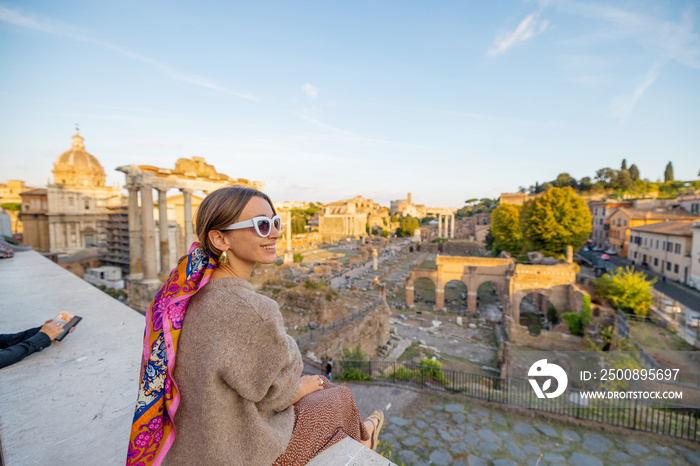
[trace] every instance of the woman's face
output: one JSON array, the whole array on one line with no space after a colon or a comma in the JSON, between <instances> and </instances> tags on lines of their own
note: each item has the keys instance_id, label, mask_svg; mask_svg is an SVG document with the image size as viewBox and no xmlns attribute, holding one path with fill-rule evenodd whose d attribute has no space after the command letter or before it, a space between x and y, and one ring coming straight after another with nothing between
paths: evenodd
<instances>
[{"instance_id":1,"label":"woman's face","mask_svg":"<svg viewBox=\"0 0 700 466\"><path fill-rule=\"evenodd\" d=\"M229 248L229 254L233 254L234 258L229 255L229 260L236 261L241 261L249 264L258 262L265 264L275 263L277 259L275 244L281 233L272 224L270 234L266 237L262 237L258 235L253 227L234 230L226 232L226 237ZM253 196L241 213L236 222L242 222L258 216L264 216L270 218L273 216L273 211L269 203L264 199L257 196Z\"/></svg>"}]
</instances>

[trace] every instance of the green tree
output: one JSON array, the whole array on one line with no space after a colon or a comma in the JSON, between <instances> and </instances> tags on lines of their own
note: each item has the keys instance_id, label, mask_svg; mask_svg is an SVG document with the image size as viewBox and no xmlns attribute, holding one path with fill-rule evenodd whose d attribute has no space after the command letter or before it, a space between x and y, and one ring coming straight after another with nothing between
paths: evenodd
<instances>
[{"instance_id":1,"label":"green tree","mask_svg":"<svg viewBox=\"0 0 700 466\"><path fill-rule=\"evenodd\" d=\"M628 313L641 317L645 317L648 313L651 306L653 296L651 288L657 279L647 280L646 274L640 271L636 271L630 267L618 268L614 272L605 274L593 282L597 294L609 300L614 307Z\"/></svg>"},{"instance_id":2,"label":"green tree","mask_svg":"<svg viewBox=\"0 0 700 466\"><path fill-rule=\"evenodd\" d=\"M511 204L500 204L491 214L491 227L490 231L494 239L493 246L498 250L497 255L501 251L506 251L513 255L518 255L522 252L523 246L523 238L520 220L521 207Z\"/></svg>"},{"instance_id":3,"label":"green tree","mask_svg":"<svg viewBox=\"0 0 700 466\"><path fill-rule=\"evenodd\" d=\"M397 230L397 236L409 237L413 235L414 231L420 227L418 219L410 216L406 216L401 218L399 222L400 226Z\"/></svg>"},{"instance_id":4,"label":"green tree","mask_svg":"<svg viewBox=\"0 0 700 466\"><path fill-rule=\"evenodd\" d=\"M630 171L626 169L623 169L619 171L618 170L616 178L614 181L613 186L614 189L619 189L623 191L628 191L632 189L634 185L633 179L632 179Z\"/></svg>"},{"instance_id":5,"label":"green tree","mask_svg":"<svg viewBox=\"0 0 700 466\"><path fill-rule=\"evenodd\" d=\"M540 188L540 192L546 192L555 186L553 184L549 182L546 182L542 184Z\"/></svg>"},{"instance_id":6,"label":"green tree","mask_svg":"<svg viewBox=\"0 0 700 466\"><path fill-rule=\"evenodd\" d=\"M669 161L664 172L664 182L670 182L674 181L673 167L671 161Z\"/></svg>"},{"instance_id":7,"label":"green tree","mask_svg":"<svg viewBox=\"0 0 700 466\"><path fill-rule=\"evenodd\" d=\"M525 203L520 214L522 231L527 250L535 250L547 255L559 255L565 252L566 246L571 245L576 251L584 244L590 235L592 228L592 217L585 201L575 193L571 187L564 188L552 188L545 194L531 201Z\"/></svg>"},{"instance_id":8,"label":"green tree","mask_svg":"<svg viewBox=\"0 0 700 466\"><path fill-rule=\"evenodd\" d=\"M626 159L623 158L621 166L621 170L628 170L627 163Z\"/></svg>"},{"instance_id":9,"label":"green tree","mask_svg":"<svg viewBox=\"0 0 700 466\"><path fill-rule=\"evenodd\" d=\"M2 209L10 211L14 211L18 212L21 211L21 203L4 203L0 205L0 209Z\"/></svg>"},{"instance_id":10,"label":"green tree","mask_svg":"<svg viewBox=\"0 0 700 466\"><path fill-rule=\"evenodd\" d=\"M600 182L604 183L606 189L610 187L611 183L616 179L617 175L616 171L612 169L608 168L604 168L596 171L595 179Z\"/></svg>"},{"instance_id":11,"label":"green tree","mask_svg":"<svg viewBox=\"0 0 700 466\"><path fill-rule=\"evenodd\" d=\"M632 164L629 169L630 175L632 178L632 180L636 182L636 181L640 180L640 175L639 170L636 164Z\"/></svg>"},{"instance_id":12,"label":"green tree","mask_svg":"<svg viewBox=\"0 0 700 466\"><path fill-rule=\"evenodd\" d=\"M556 179L552 184L556 187L564 187L569 186L575 188L577 184L576 180L567 173L563 173L558 175Z\"/></svg>"},{"instance_id":13,"label":"green tree","mask_svg":"<svg viewBox=\"0 0 700 466\"><path fill-rule=\"evenodd\" d=\"M567 322L571 335L583 336L585 328L590 324L592 319L591 299L589 294L584 295L582 308L580 313L570 312L562 314L562 318Z\"/></svg>"},{"instance_id":14,"label":"green tree","mask_svg":"<svg viewBox=\"0 0 700 466\"><path fill-rule=\"evenodd\" d=\"M491 251L494 256L496 256L501 252L495 248L495 238L492 233L490 228L486 235L484 241L484 246L486 250Z\"/></svg>"},{"instance_id":15,"label":"green tree","mask_svg":"<svg viewBox=\"0 0 700 466\"><path fill-rule=\"evenodd\" d=\"M304 215L299 214L292 217L292 234L303 234L307 232L306 230L307 220Z\"/></svg>"},{"instance_id":16,"label":"green tree","mask_svg":"<svg viewBox=\"0 0 700 466\"><path fill-rule=\"evenodd\" d=\"M588 191L594 188L590 177L583 177L580 181L578 188L582 191Z\"/></svg>"}]
</instances>

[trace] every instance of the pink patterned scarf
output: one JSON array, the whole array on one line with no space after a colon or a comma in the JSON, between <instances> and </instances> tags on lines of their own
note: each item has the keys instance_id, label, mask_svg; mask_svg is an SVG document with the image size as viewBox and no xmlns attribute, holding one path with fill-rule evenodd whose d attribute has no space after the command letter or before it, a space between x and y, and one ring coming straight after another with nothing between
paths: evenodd
<instances>
[{"instance_id":1,"label":"pink patterned scarf","mask_svg":"<svg viewBox=\"0 0 700 466\"><path fill-rule=\"evenodd\" d=\"M172 272L153 300L146 315L146 324L138 399L133 420L127 457L127 466L141 466L160 465L176 437L176 429L173 422L174 416L179 404L180 396L172 374L176 359L179 337L187 306L192 296L208 282L217 264L216 260L199 248L195 242L190 249L189 254Z\"/></svg>"}]
</instances>

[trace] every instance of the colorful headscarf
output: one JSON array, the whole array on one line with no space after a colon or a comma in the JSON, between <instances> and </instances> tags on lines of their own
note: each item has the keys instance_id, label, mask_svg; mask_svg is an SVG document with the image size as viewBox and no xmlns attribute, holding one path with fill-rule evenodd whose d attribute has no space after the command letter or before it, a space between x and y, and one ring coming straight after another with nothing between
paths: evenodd
<instances>
[{"instance_id":1,"label":"colorful headscarf","mask_svg":"<svg viewBox=\"0 0 700 466\"><path fill-rule=\"evenodd\" d=\"M160 465L175 439L176 429L173 423L174 416L179 404L180 396L172 374L175 362L181 328L187 306L192 296L208 282L217 262L198 247L198 243L194 243L190 249L188 256L171 272L167 280L155 296L146 315L146 323L138 399L133 420L127 457L127 466L141 466Z\"/></svg>"}]
</instances>

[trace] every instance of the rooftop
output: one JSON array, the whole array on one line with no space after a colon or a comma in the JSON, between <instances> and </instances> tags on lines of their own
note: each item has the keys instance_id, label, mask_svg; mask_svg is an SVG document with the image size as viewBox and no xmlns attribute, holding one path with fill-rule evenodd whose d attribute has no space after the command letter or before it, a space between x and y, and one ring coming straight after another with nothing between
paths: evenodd
<instances>
[{"instance_id":1,"label":"rooftop","mask_svg":"<svg viewBox=\"0 0 700 466\"><path fill-rule=\"evenodd\" d=\"M649 225L645 225L631 228L632 231L639 232L643 232L679 236L692 236L692 229L693 223L689 221L683 222L672 222L666 221Z\"/></svg>"},{"instance_id":2,"label":"rooftop","mask_svg":"<svg viewBox=\"0 0 700 466\"><path fill-rule=\"evenodd\" d=\"M633 219L676 220L694 220L700 218L696 215L688 215L686 210L680 209L680 213L659 212L652 210L648 210L629 208L624 208L624 207L616 210L612 215L614 215L619 212Z\"/></svg>"}]
</instances>

